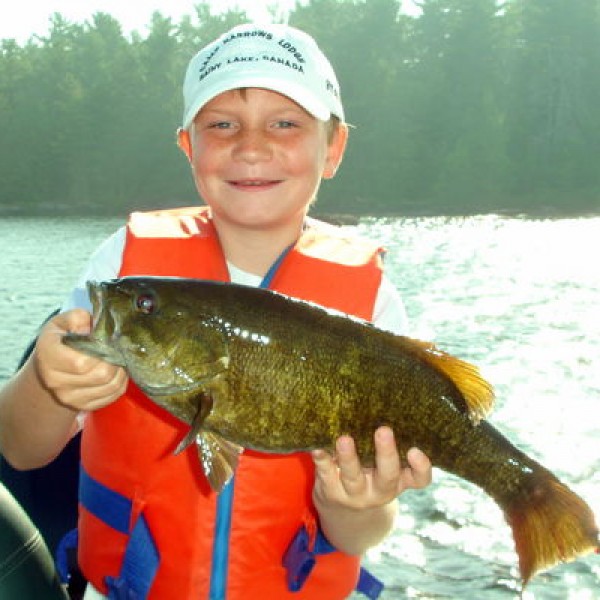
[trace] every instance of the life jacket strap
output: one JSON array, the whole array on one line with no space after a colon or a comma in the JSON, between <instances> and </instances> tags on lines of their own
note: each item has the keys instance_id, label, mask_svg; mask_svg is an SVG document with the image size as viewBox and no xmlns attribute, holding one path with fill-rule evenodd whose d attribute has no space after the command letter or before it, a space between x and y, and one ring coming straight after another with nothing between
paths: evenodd
<instances>
[{"instance_id":1,"label":"life jacket strap","mask_svg":"<svg viewBox=\"0 0 600 600\"><path fill-rule=\"evenodd\" d=\"M108 600L145 600L149 594L160 563L160 555L144 515L140 514L131 528L132 501L93 478L81 467L80 471L79 490L80 503L89 512L109 526L118 531L129 536L120 572L117 577L106 576L105 581L108 588Z\"/></svg>"},{"instance_id":2,"label":"life jacket strap","mask_svg":"<svg viewBox=\"0 0 600 600\"><path fill-rule=\"evenodd\" d=\"M71 573L74 567L75 554L78 544L78 530L76 528L67 532L60 540L56 550L55 559L55 564L58 576L62 584L67 585L71 578Z\"/></svg>"},{"instance_id":3,"label":"life jacket strap","mask_svg":"<svg viewBox=\"0 0 600 600\"><path fill-rule=\"evenodd\" d=\"M302 588L316 563L316 556L330 553L336 550L325 537L319 528L317 531L312 549L310 547L310 536L306 526L302 525L290 544L284 555L282 563L288 572L286 576L288 589L292 592L297 592ZM355 590L365 595L371 600L377 600L384 588L384 584L362 566Z\"/></svg>"}]
</instances>

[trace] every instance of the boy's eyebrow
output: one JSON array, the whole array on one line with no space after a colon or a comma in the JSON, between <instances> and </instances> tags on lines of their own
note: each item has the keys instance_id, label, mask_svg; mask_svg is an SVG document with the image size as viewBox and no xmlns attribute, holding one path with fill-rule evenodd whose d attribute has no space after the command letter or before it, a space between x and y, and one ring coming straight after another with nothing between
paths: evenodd
<instances>
[{"instance_id":1,"label":"boy's eyebrow","mask_svg":"<svg viewBox=\"0 0 600 600\"><path fill-rule=\"evenodd\" d=\"M224 109L211 108L209 109L203 109L199 112L197 116L200 116L206 114L225 114L225 113L229 114L236 111Z\"/></svg>"},{"instance_id":2,"label":"boy's eyebrow","mask_svg":"<svg viewBox=\"0 0 600 600\"><path fill-rule=\"evenodd\" d=\"M300 107L286 107L284 108L276 108L266 113L267 117L276 116L280 117L291 116L299 117L301 116L315 118ZM196 117L196 119L202 116L237 116L237 109L217 108L210 108L206 109L202 109Z\"/></svg>"},{"instance_id":3,"label":"boy's eyebrow","mask_svg":"<svg viewBox=\"0 0 600 600\"><path fill-rule=\"evenodd\" d=\"M210 108L205 110L203 109L198 113L194 119L194 121L204 118L229 118L236 117L236 114L234 110L221 109L217 108Z\"/></svg>"}]
</instances>

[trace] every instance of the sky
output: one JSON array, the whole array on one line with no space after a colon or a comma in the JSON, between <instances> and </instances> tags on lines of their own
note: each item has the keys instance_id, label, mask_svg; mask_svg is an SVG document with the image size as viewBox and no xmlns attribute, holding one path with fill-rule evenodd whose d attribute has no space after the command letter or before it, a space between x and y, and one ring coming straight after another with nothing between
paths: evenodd
<instances>
[{"instance_id":1,"label":"sky","mask_svg":"<svg viewBox=\"0 0 600 600\"><path fill-rule=\"evenodd\" d=\"M91 0L16 0L12 2L8 0L2 0L0 7L0 39L14 38L21 44L34 34L43 35L47 33L50 15L58 12L71 22L82 23L89 19L96 12L108 13L118 20L126 33L136 30L145 38L152 13L157 10L164 16L171 16L176 23L183 15L194 15L194 4L199 4L201 0ZM255 0L215 0L212 4L222 11L238 6L246 11L252 20L268 20L267 6L274 4L286 11L294 5L294 0L286 0L259 2Z\"/></svg>"},{"instance_id":2,"label":"sky","mask_svg":"<svg viewBox=\"0 0 600 600\"><path fill-rule=\"evenodd\" d=\"M0 9L0 39L15 38L20 45L35 34L43 36L48 32L49 18L52 14L58 12L71 22L82 23L89 19L96 12L109 13L119 21L126 33L136 30L145 37L152 12L158 10L165 16L171 16L174 22L179 22L181 15L194 15L194 6L200 0L91 0L16 0L12 2L8 0L1 0ZM269 20L268 5L276 5L279 10L287 11L295 4L294 0L267 0L263 2L255 0L215 0L211 3L223 11L238 6L246 11L253 21Z\"/></svg>"}]
</instances>

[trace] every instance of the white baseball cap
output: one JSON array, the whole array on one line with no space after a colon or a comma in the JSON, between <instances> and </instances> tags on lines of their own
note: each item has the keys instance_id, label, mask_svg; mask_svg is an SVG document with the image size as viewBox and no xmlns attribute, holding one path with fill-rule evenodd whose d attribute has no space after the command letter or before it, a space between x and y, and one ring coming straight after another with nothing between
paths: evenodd
<instances>
[{"instance_id":1,"label":"white baseball cap","mask_svg":"<svg viewBox=\"0 0 600 600\"><path fill-rule=\"evenodd\" d=\"M318 119L326 121L333 115L344 121L344 115L337 78L331 65L312 37L300 30L283 24L243 24L233 28L199 51L191 60L187 69L183 85L184 107L182 128L188 129L196 115L204 105L219 94L229 90L250 87L269 89L289 97Z\"/></svg>"}]
</instances>

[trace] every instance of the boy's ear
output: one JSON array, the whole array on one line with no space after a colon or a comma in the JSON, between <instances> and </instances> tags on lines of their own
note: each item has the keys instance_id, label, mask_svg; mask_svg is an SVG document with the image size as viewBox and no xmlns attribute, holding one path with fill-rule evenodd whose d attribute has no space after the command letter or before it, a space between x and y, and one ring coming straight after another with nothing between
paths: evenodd
<instances>
[{"instance_id":1,"label":"boy's ear","mask_svg":"<svg viewBox=\"0 0 600 600\"><path fill-rule=\"evenodd\" d=\"M190 131L179 128L177 131L177 142L179 147L184 153L187 157L190 162L192 157L191 142L189 132Z\"/></svg>"},{"instance_id":2,"label":"boy's ear","mask_svg":"<svg viewBox=\"0 0 600 600\"><path fill-rule=\"evenodd\" d=\"M339 123L328 145L326 160L323 172L323 178L328 179L333 178L342 161L348 138L348 126L343 123Z\"/></svg>"}]
</instances>

